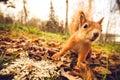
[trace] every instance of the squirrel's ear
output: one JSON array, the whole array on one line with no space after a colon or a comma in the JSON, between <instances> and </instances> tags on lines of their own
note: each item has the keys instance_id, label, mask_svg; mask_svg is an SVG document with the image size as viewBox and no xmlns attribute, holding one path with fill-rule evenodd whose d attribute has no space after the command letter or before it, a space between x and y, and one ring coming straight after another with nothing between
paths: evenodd
<instances>
[{"instance_id":1,"label":"squirrel's ear","mask_svg":"<svg viewBox=\"0 0 120 80\"><path fill-rule=\"evenodd\" d=\"M79 12L80 18L80 24L81 26L86 22L86 18L84 12L82 11Z\"/></svg>"},{"instance_id":2,"label":"squirrel's ear","mask_svg":"<svg viewBox=\"0 0 120 80\"><path fill-rule=\"evenodd\" d=\"M104 18L105 17L101 18L98 22L100 24L101 24Z\"/></svg>"}]
</instances>

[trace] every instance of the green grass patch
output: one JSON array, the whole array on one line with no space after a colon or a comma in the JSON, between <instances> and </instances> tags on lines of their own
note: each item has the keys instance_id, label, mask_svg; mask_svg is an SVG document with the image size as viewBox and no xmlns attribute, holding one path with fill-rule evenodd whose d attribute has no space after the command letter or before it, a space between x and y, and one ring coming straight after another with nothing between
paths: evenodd
<instances>
[{"instance_id":1,"label":"green grass patch","mask_svg":"<svg viewBox=\"0 0 120 80\"><path fill-rule=\"evenodd\" d=\"M6 24L0 23L0 30L10 31L12 24Z\"/></svg>"},{"instance_id":2,"label":"green grass patch","mask_svg":"<svg viewBox=\"0 0 120 80\"><path fill-rule=\"evenodd\" d=\"M120 53L120 45L119 44L109 43L103 43L97 42L93 44L93 47L98 49L102 49L104 52L105 53L117 53L115 52Z\"/></svg>"},{"instance_id":3,"label":"green grass patch","mask_svg":"<svg viewBox=\"0 0 120 80\"><path fill-rule=\"evenodd\" d=\"M0 57L0 68L2 68L3 63L6 63L11 61L18 57L18 55L12 54L10 56L6 56L5 52L4 54L1 54Z\"/></svg>"},{"instance_id":4,"label":"green grass patch","mask_svg":"<svg viewBox=\"0 0 120 80\"><path fill-rule=\"evenodd\" d=\"M39 31L38 36L38 37L42 37L43 38L47 41L56 41L54 40L62 42L66 41L69 37L69 35L64 35L59 33L55 33L47 32Z\"/></svg>"}]
</instances>

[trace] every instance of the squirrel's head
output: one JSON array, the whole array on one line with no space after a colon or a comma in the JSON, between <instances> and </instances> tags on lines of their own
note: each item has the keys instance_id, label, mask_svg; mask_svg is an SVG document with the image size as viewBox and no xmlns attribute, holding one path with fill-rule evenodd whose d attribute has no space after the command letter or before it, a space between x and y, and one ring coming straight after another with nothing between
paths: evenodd
<instances>
[{"instance_id":1,"label":"squirrel's head","mask_svg":"<svg viewBox=\"0 0 120 80\"><path fill-rule=\"evenodd\" d=\"M103 18L96 22L91 21L87 20L84 13L82 12L80 12L80 19L79 26L79 30L78 30L80 35L82 36L84 40L91 41L92 42L98 40L99 36L100 37L102 30L101 24L104 18Z\"/></svg>"}]
</instances>

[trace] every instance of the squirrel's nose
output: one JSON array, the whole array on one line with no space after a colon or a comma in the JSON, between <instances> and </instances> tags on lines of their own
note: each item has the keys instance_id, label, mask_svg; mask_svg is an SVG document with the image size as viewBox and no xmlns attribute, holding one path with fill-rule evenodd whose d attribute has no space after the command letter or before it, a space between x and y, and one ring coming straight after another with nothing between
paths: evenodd
<instances>
[{"instance_id":1,"label":"squirrel's nose","mask_svg":"<svg viewBox=\"0 0 120 80\"><path fill-rule=\"evenodd\" d=\"M97 38L99 35L99 33L97 32L93 34L94 38Z\"/></svg>"}]
</instances>

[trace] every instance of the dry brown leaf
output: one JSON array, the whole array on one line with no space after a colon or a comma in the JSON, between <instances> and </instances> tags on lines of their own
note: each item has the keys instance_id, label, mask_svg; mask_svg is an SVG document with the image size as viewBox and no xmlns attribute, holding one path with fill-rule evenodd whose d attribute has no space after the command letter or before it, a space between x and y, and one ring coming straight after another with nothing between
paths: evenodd
<instances>
[{"instance_id":1,"label":"dry brown leaf","mask_svg":"<svg viewBox=\"0 0 120 80\"><path fill-rule=\"evenodd\" d=\"M108 69L101 66L98 67L98 66L93 69L93 70L99 74L103 75L107 74L111 74L112 72Z\"/></svg>"}]
</instances>

